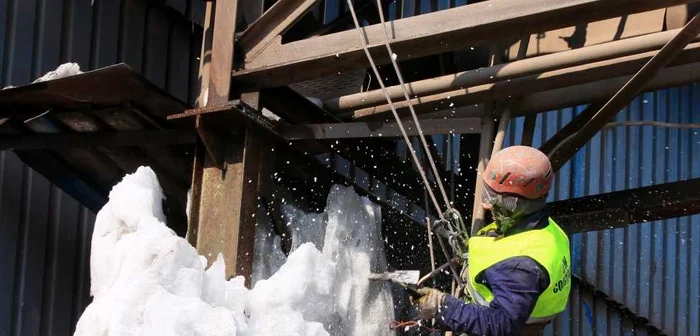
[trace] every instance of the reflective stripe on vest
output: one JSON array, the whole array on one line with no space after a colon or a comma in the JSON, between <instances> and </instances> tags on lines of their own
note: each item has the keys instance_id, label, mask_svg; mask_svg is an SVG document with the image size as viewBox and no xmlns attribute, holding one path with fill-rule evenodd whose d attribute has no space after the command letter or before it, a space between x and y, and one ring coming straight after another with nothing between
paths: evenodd
<instances>
[{"instance_id":1,"label":"reflective stripe on vest","mask_svg":"<svg viewBox=\"0 0 700 336\"><path fill-rule=\"evenodd\" d=\"M549 224L544 229L531 230L505 237L496 237L476 236L469 239L469 267L467 274L466 289L474 302L481 305L488 305L493 298L493 294L488 287L475 281L478 275L495 264L509 258L521 256L529 257L536 261L546 269L549 275L550 282L549 286L539 297L527 323L539 323L549 321L565 309L570 290L571 267L568 237L550 217Z\"/></svg>"}]
</instances>

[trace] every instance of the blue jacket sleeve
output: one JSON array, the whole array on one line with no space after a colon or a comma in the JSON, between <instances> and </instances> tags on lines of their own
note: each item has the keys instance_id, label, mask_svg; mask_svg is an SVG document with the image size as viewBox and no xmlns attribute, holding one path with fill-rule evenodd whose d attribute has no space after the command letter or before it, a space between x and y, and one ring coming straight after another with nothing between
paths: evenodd
<instances>
[{"instance_id":1,"label":"blue jacket sleeve","mask_svg":"<svg viewBox=\"0 0 700 336\"><path fill-rule=\"evenodd\" d=\"M489 286L494 296L489 306L482 306L475 304L467 304L448 294L436 319L442 327L457 333L465 333L469 335L496 336L519 335L534 307L539 296L549 285L549 278L547 272L532 259L528 257L516 257L507 259L496 264L484 271L481 282Z\"/></svg>"}]
</instances>

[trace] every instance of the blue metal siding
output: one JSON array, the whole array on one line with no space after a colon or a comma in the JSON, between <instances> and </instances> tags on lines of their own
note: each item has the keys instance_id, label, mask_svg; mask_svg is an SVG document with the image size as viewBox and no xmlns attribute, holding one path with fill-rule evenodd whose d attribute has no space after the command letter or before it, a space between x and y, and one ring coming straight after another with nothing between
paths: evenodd
<instances>
[{"instance_id":1,"label":"blue metal siding","mask_svg":"<svg viewBox=\"0 0 700 336\"><path fill-rule=\"evenodd\" d=\"M127 0L93 0L0 0L0 87L26 84L65 62L77 62L84 72L123 61L181 100L193 103L198 93L197 78L202 29L192 22L201 22L204 2L197 0L168 0L165 7L156 1ZM0 276L0 335L71 335L78 317L89 302L89 252L94 216L89 210L21 162L12 152L0 152ZM62 186L80 186L81 180L65 181ZM85 195L87 202L92 195Z\"/></svg>"},{"instance_id":2,"label":"blue metal siding","mask_svg":"<svg viewBox=\"0 0 700 336\"><path fill-rule=\"evenodd\" d=\"M603 292L612 300L624 304L634 313L649 320L649 324L671 335L700 335L700 281L700 215L637 224L629 227L574 235L571 240L574 274ZM595 136L559 173L550 200L557 200L622 190L700 177L700 135L698 130L666 128L647 126L626 126L605 129ZM635 335L642 332L604 300L588 298L575 290L571 297L570 308L548 330L549 335L590 335L589 327L597 335ZM616 116L616 121L641 120L693 123L700 122L700 86L692 85L642 94ZM585 107L581 106L538 114L533 145L539 146ZM518 118L511 121L506 139L507 146L520 143L525 118ZM588 321L586 306L590 308L592 323Z\"/></svg>"}]
</instances>

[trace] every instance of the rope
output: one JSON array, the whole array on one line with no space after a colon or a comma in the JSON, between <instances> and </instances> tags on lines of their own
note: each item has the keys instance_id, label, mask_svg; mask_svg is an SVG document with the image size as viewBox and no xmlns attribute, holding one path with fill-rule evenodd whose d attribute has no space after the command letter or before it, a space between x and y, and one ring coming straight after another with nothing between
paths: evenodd
<instances>
[{"instance_id":1,"label":"rope","mask_svg":"<svg viewBox=\"0 0 700 336\"><path fill-rule=\"evenodd\" d=\"M417 326L425 330L433 332L440 331L439 329L432 328L425 325L417 321L411 320L413 321L396 321L396 320L389 323L389 328L393 330L396 329L403 328L405 329L415 327Z\"/></svg>"},{"instance_id":2,"label":"rope","mask_svg":"<svg viewBox=\"0 0 700 336\"><path fill-rule=\"evenodd\" d=\"M451 207L445 190L430 149L429 148L412 103L405 83L401 74L401 72L394 56L395 55L389 43L390 38L388 30L385 23L381 0L377 0L377 4L380 21L384 30L385 36L384 44L385 44L387 51L390 56L391 62L401 86L406 101L420 138L427 157L432 169L434 176L447 208Z\"/></svg>"},{"instance_id":3,"label":"rope","mask_svg":"<svg viewBox=\"0 0 700 336\"><path fill-rule=\"evenodd\" d=\"M400 118L386 89L384 82L370 53L366 39L366 37L361 28L358 19L354 10L352 0L347 0L348 7L357 31L358 31L363 49L385 97L400 130L404 140L411 154L413 161L419 172L425 187L441 220L445 220L444 213L431 187L425 171L420 162ZM432 156L429 156L431 165L435 170L435 175L436 179L444 198L447 209L451 208L442 184L442 182L437 172ZM412 111L415 123L428 154L430 152L414 111ZM447 261L452 259L442 239L438 234L438 241ZM449 265L453 279L459 284L463 284L454 266L450 263ZM397 66L394 70L398 70ZM398 73L398 77L402 77Z\"/></svg>"},{"instance_id":4,"label":"rope","mask_svg":"<svg viewBox=\"0 0 700 336\"><path fill-rule=\"evenodd\" d=\"M398 114L388 93L374 61L370 55L367 43L366 38L362 31L353 6L352 0L346 0L353 20L356 28L359 34L363 49L374 73L377 78L382 91L386 99L403 137L410 152L413 160L419 172L425 187L428 192L434 206L437 211L440 218L444 220L443 212L435 196L427 178L425 171L419 161L415 151ZM419 123L416 123L416 127L420 129ZM439 178L437 183L440 183Z\"/></svg>"}]
</instances>

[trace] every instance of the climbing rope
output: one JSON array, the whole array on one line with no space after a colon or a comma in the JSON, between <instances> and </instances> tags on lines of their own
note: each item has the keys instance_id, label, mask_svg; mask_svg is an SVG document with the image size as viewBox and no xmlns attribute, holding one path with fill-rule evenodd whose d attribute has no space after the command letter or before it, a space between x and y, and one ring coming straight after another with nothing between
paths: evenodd
<instances>
[{"instance_id":1,"label":"climbing rope","mask_svg":"<svg viewBox=\"0 0 700 336\"><path fill-rule=\"evenodd\" d=\"M361 29L358 19L354 10L352 0L346 0L353 20L356 28L359 34L363 49L380 86L381 90L385 97L400 130L403 138L407 146L425 187L440 218L443 219L443 211L431 187L426 174L418 158L411 142L406 132L402 122L386 89L385 85L374 61L370 54L367 43L366 38ZM419 132L421 139L425 143L424 136L420 124L416 121L416 127ZM441 181L436 173L435 176L438 184L444 192ZM448 209L449 203L445 193L444 199ZM434 164L432 156L429 156L429 160Z\"/></svg>"},{"instance_id":2,"label":"climbing rope","mask_svg":"<svg viewBox=\"0 0 700 336\"><path fill-rule=\"evenodd\" d=\"M347 0L349 10L357 31L360 36L360 40L364 51L377 80L399 128L413 160L422 179L425 188L442 222L446 221L445 213L450 212L459 213L452 208L447 196L429 147L426 140L421 126L411 102L397 63L394 58L394 54L389 43L389 35L384 20L380 1L378 5L380 17L385 33L385 44L398 79L399 79L407 103L420 138L424 148L435 178L442 195L447 210L443 212L429 182L425 171L419 160L391 98L387 91L383 80L369 51L368 44L366 37L361 28L351 0ZM437 235L438 241L446 259L451 261L451 257L440 235ZM457 284L462 285L462 282L454 266L450 262L449 267L453 278ZM453 230L452 235L462 235L460 231L454 232ZM456 254L462 251L455 250ZM451 236L449 240L455 240Z\"/></svg>"},{"instance_id":3,"label":"climbing rope","mask_svg":"<svg viewBox=\"0 0 700 336\"><path fill-rule=\"evenodd\" d=\"M383 10L381 0L377 0L377 4L380 21L384 30L385 36L384 44L390 57L391 62L398 79L403 92L405 100L407 104L421 141L435 178L440 191L447 208L451 208L451 204L449 201L430 149L427 143L411 100L396 59L395 54L392 49L389 42L390 38L388 30L385 23Z\"/></svg>"}]
</instances>

